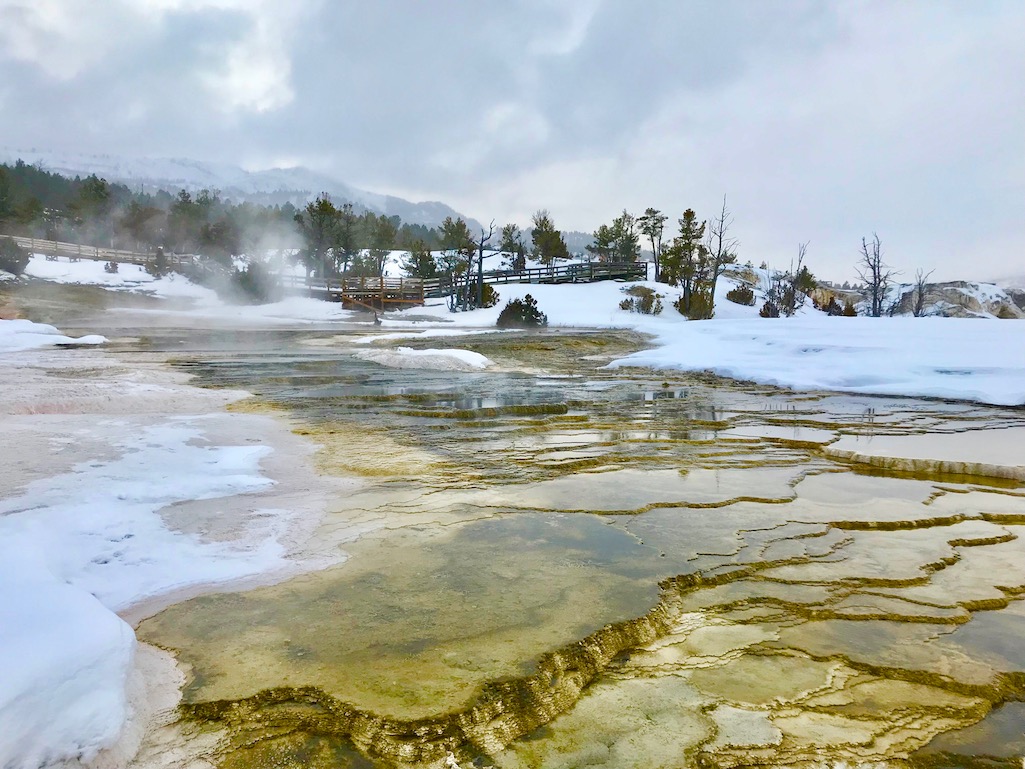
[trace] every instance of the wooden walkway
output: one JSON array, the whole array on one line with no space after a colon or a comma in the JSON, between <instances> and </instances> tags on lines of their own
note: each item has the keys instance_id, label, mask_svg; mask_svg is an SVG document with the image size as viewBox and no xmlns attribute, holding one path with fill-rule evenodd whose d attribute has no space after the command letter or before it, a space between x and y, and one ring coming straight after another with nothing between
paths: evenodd
<instances>
[{"instance_id":1,"label":"wooden walkway","mask_svg":"<svg viewBox=\"0 0 1025 769\"><path fill-rule=\"evenodd\" d=\"M307 279L300 276L282 276L282 281L285 286L306 291L312 297L328 301L339 302L349 309L381 310L423 305L425 296L424 291L424 281L416 278L342 277L330 279Z\"/></svg>"},{"instance_id":2,"label":"wooden walkway","mask_svg":"<svg viewBox=\"0 0 1025 769\"><path fill-rule=\"evenodd\" d=\"M109 248L105 248L36 238L0 234L0 237L9 238L31 253L40 254L50 257L65 257L72 261L81 259L128 264L144 265L155 260L155 252L148 253ZM168 264L176 267L181 265L192 264L195 260L195 256L166 253Z\"/></svg>"},{"instance_id":3,"label":"wooden walkway","mask_svg":"<svg viewBox=\"0 0 1025 769\"><path fill-rule=\"evenodd\" d=\"M504 270L483 272L483 283L496 284L526 283L535 284L589 283L605 280L645 280L647 276L647 265L643 262L592 262L526 269L519 271ZM433 298L447 296L452 293L452 280L447 277L424 280L424 297ZM476 280L471 278L471 284Z\"/></svg>"}]
</instances>

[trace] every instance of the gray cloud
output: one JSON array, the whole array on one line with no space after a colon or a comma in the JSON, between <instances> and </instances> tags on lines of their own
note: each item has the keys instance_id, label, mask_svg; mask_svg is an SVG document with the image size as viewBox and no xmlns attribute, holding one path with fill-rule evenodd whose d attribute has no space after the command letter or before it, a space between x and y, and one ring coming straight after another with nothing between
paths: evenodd
<instances>
[{"instance_id":1,"label":"gray cloud","mask_svg":"<svg viewBox=\"0 0 1025 769\"><path fill-rule=\"evenodd\" d=\"M0 144L135 155L177 155L263 166L302 163L368 189L446 201L476 218L526 221L533 208L548 207L563 227L590 230L622 210L656 205L676 217L687 206L707 215L728 192L744 259L785 264L800 241L811 240L810 258L823 274L847 277L860 236L878 230L894 264L910 273L917 266L938 266L945 277L1025 272L1025 22L1025 6L1012 0L968 4L948 2L648 2L525 0L518 2L292 2L225 0L117 0L111 2L0 0Z\"/></svg>"}]
</instances>

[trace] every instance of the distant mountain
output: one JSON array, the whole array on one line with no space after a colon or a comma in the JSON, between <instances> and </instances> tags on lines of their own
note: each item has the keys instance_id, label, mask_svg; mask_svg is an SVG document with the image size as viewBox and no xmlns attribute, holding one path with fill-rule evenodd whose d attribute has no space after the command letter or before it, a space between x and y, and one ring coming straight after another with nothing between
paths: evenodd
<instances>
[{"instance_id":1,"label":"distant mountain","mask_svg":"<svg viewBox=\"0 0 1025 769\"><path fill-rule=\"evenodd\" d=\"M324 191L337 203L350 202L357 208L391 216L396 214L406 223L436 226L448 216L464 218L472 230L481 228L478 222L437 201L413 202L356 188L329 176L303 167L279 168L251 172L234 165L181 158L137 158L112 155L97 155L2 147L0 151L0 163L12 164L18 160L64 176L86 176L91 174L147 192L162 190L174 193L182 188L194 192L204 189L218 192L223 198L273 205L288 202L300 207Z\"/></svg>"}]
</instances>

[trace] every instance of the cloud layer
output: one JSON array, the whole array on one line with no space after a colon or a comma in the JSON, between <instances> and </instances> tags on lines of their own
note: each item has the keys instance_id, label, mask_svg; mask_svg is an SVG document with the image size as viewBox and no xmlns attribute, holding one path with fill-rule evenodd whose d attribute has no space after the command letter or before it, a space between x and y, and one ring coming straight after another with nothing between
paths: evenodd
<instances>
[{"instance_id":1,"label":"cloud layer","mask_svg":"<svg viewBox=\"0 0 1025 769\"><path fill-rule=\"evenodd\" d=\"M525 0L503 3L342 2L246 0L0 0L0 145L118 154L188 156L260 167L301 163L356 185L411 197L441 199L479 219L526 222L534 209L548 207L561 227L590 231L623 209L661 208L674 217L690 206L706 216L728 194L743 258L785 265L801 242L810 240L809 261L822 274L848 278L861 235L878 231L893 264L909 273L921 265L947 277L1025 273L1025 6L1012 0L969 4L950 2L682 2L658 0L637 6L608 0Z\"/></svg>"}]
</instances>

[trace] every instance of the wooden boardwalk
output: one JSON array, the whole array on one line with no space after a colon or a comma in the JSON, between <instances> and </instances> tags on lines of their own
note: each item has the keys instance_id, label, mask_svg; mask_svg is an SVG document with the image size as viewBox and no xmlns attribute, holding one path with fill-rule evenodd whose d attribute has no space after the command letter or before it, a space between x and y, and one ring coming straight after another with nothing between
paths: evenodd
<instances>
[{"instance_id":1,"label":"wooden boardwalk","mask_svg":"<svg viewBox=\"0 0 1025 769\"><path fill-rule=\"evenodd\" d=\"M381 310L424 305L424 280L416 278L362 277L342 277L327 279L304 278L300 276L282 276L283 285L305 291L312 297L328 301L338 302L351 309Z\"/></svg>"},{"instance_id":2,"label":"wooden boardwalk","mask_svg":"<svg viewBox=\"0 0 1025 769\"><path fill-rule=\"evenodd\" d=\"M72 261L83 259L124 264L144 265L153 262L156 257L154 252L147 253L134 251L90 246L79 244L35 238L0 234L0 237L9 238L31 253L42 254L48 257L64 257ZM168 265L176 269L182 266L195 264L196 260L194 255L184 255L165 253Z\"/></svg>"},{"instance_id":3,"label":"wooden boardwalk","mask_svg":"<svg viewBox=\"0 0 1025 769\"><path fill-rule=\"evenodd\" d=\"M520 271L504 270L483 272L483 283L496 284L526 283L535 284L588 283L606 280L645 280L647 276L647 265L643 262L594 262L525 269ZM424 297L433 298L447 296L452 293L452 280L447 277L424 280ZM475 282L475 278L471 278L471 283Z\"/></svg>"},{"instance_id":4,"label":"wooden boardwalk","mask_svg":"<svg viewBox=\"0 0 1025 769\"><path fill-rule=\"evenodd\" d=\"M286 286L304 290L314 297L341 303L346 306L374 310L423 305L426 298L441 298L452 294L454 282L465 285L464 281L453 281L449 276L425 280L414 278L342 277L327 279L303 278L298 276L283 277ZM647 275L646 263L626 262L596 262L527 269L519 271L500 270L483 272L483 283L494 284L530 283L535 284L589 283L604 280L645 280Z\"/></svg>"}]
</instances>

